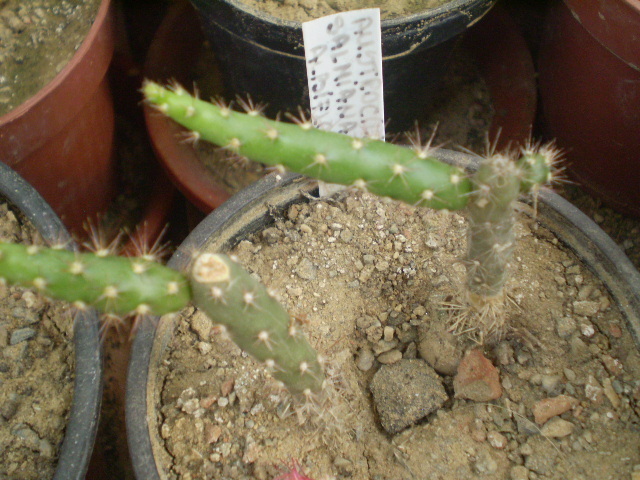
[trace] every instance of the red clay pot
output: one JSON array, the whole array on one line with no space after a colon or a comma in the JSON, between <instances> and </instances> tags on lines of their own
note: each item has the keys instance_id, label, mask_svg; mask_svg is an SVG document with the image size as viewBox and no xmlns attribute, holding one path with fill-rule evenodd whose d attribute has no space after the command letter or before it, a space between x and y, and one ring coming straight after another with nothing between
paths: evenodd
<instances>
[{"instance_id":1,"label":"red clay pot","mask_svg":"<svg viewBox=\"0 0 640 480\"><path fill-rule=\"evenodd\" d=\"M185 131L175 123L146 105L144 111L148 132L155 151L167 174L188 201L205 213L216 208L231 196L219 183L198 158L191 144L180 141L179 134ZM164 82L174 80L184 85L190 85L193 66L201 51L204 40L196 14L189 3L181 3L171 9L160 26L149 49L143 73L147 78Z\"/></svg>"},{"instance_id":2,"label":"red clay pot","mask_svg":"<svg viewBox=\"0 0 640 480\"><path fill-rule=\"evenodd\" d=\"M34 96L10 112L0 118L0 159L20 173L43 196L73 233L82 234L82 225L88 218L106 210L115 194L115 175L113 157L114 112L106 74L112 56L114 44L112 14L109 0L103 0L94 23L82 45L62 71L48 84Z\"/></svg>"},{"instance_id":3,"label":"red clay pot","mask_svg":"<svg viewBox=\"0 0 640 480\"><path fill-rule=\"evenodd\" d=\"M612 206L624 212L640 216L640 0L565 0L554 5L549 12L542 40L539 62L540 92L544 116L549 135L556 138L559 146L565 150L570 174L577 183Z\"/></svg>"},{"instance_id":4,"label":"red clay pot","mask_svg":"<svg viewBox=\"0 0 640 480\"><path fill-rule=\"evenodd\" d=\"M508 145L522 144L529 138L537 101L534 66L525 42L511 18L502 10L495 8L467 33L466 44L478 61L481 72L487 82L494 103L495 115L490 131L490 138L494 139L500 131L498 148ZM145 106L145 116L150 137L157 155L171 179L188 200L205 214L216 208L230 196L216 181L211 173L197 157L191 144L180 140L183 129L150 107ZM182 4L171 10L158 30L149 51L144 71L145 77L162 82L173 80L189 87L192 83L192 71L194 63L199 57L204 39L200 29L197 16L190 5Z\"/></svg>"}]
</instances>

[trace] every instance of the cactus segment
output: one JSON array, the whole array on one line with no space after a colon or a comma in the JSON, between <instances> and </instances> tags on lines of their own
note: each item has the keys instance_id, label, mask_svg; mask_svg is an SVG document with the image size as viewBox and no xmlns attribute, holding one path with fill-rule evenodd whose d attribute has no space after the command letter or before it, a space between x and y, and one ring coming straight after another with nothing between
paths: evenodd
<instances>
[{"instance_id":1,"label":"cactus segment","mask_svg":"<svg viewBox=\"0 0 640 480\"><path fill-rule=\"evenodd\" d=\"M469 218L467 265L468 276L467 281L470 292L484 298L500 295L507 277L507 265L511 257L515 242L514 227L515 221L513 205L520 191L520 180L516 174L518 167L507 157L496 155L483 161L473 178L476 189L472 195L468 206Z\"/></svg>"},{"instance_id":2,"label":"cactus segment","mask_svg":"<svg viewBox=\"0 0 640 480\"><path fill-rule=\"evenodd\" d=\"M363 186L372 193L393 198L408 203L438 209L458 210L466 205L472 184L460 169L446 164L434 157L424 156L424 149L414 149L370 139L356 139L346 135L309 128L307 124L299 125L269 120L261 116L232 111L226 107L199 100L180 87L168 89L152 82L146 82L142 89L146 99L163 113L193 132L195 136L231 150L252 160L275 166L282 165L292 171L332 183Z\"/></svg>"},{"instance_id":3,"label":"cactus segment","mask_svg":"<svg viewBox=\"0 0 640 480\"><path fill-rule=\"evenodd\" d=\"M224 325L232 340L241 348L258 360L270 367L273 376L284 383L291 392L307 396L321 391L324 379L323 370L317 354L304 337L296 331L290 316L277 300L270 296L265 287L228 256L221 254L202 253L195 259L191 269L190 279L194 303L215 322Z\"/></svg>"},{"instance_id":4,"label":"cactus segment","mask_svg":"<svg viewBox=\"0 0 640 480\"><path fill-rule=\"evenodd\" d=\"M191 294L187 280L182 274L160 264L140 258L114 257L101 257L91 253L76 253L65 250L8 243L0 243L0 277L7 283L35 289L47 296L81 305L87 305L107 314L122 315L134 313L160 315L180 310L188 304Z\"/></svg>"},{"instance_id":5,"label":"cactus segment","mask_svg":"<svg viewBox=\"0 0 640 480\"><path fill-rule=\"evenodd\" d=\"M504 299L503 288L508 276L508 265L511 260L515 244L515 213L514 204L519 194L534 191L550 181L554 158L552 152L541 150L526 150L516 162L504 155L494 155L482 161L479 169L472 178L475 188L468 205L469 219L467 266L467 283L470 303L482 311L488 304L501 305Z\"/></svg>"},{"instance_id":6,"label":"cactus segment","mask_svg":"<svg viewBox=\"0 0 640 480\"><path fill-rule=\"evenodd\" d=\"M540 149L526 149L516 163L522 173L520 191L522 193L531 193L541 186L546 184L550 184L552 180L553 170L554 165L557 159L557 152L550 148L544 148Z\"/></svg>"}]
</instances>

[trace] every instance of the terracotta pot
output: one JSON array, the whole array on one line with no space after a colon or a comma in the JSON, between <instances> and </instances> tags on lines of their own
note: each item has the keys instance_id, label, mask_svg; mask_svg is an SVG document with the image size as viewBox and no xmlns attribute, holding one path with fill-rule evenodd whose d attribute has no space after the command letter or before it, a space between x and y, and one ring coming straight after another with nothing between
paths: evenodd
<instances>
[{"instance_id":1,"label":"terracotta pot","mask_svg":"<svg viewBox=\"0 0 640 480\"><path fill-rule=\"evenodd\" d=\"M69 62L58 75L33 97L0 118L0 157L3 162L13 167L39 191L73 233L82 233L82 225L88 218L106 210L115 193L115 174L112 153L113 148L114 116L109 86L105 75L113 52L113 24L110 0L103 0L94 23L85 40Z\"/></svg>"},{"instance_id":2,"label":"terracotta pot","mask_svg":"<svg viewBox=\"0 0 640 480\"><path fill-rule=\"evenodd\" d=\"M99 322L97 314L91 309L77 314L74 327L75 362L73 399L55 473L53 480L81 480L85 478L96 435L100 412L103 382L103 361L99 333ZM6 165L0 163L0 194L22 212L34 226L46 242L51 244L67 240L70 249L76 248L63 224L41 195L18 174Z\"/></svg>"},{"instance_id":3,"label":"terracotta pot","mask_svg":"<svg viewBox=\"0 0 640 480\"><path fill-rule=\"evenodd\" d=\"M549 12L542 41L539 64L541 101L549 135L556 138L559 146L565 150L570 174L576 182L612 206L628 213L640 216L640 99L640 0L566 0L555 5Z\"/></svg>"},{"instance_id":4,"label":"terracotta pot","mask_svg":"<svg viewBox=\"0 0 640 480\"><path fill-rule=\"evenodd\" d=\"M640 275L617 245L591 220L567 201L550 191L542 190L536 208L522 204L521 208L548 229L602 280L618 304L637 343L640 333ZM169 263L173 268L182 269L189 265L192 251L227 251L249 236L272 225L274 221L270 211L285 211L291 204L308 201L309 196L317 194L316 183L300 176L288 174L283 176L271 174L243 190L211 214L194 230L177 251ZM170 474L166 469L166 453L159 444L161 428L158 423L159 415L153 409L158 386L157 367L171 341L176 324L174 316L166 316L158 320L145 322L135 339L127 387L127 424L131 454L137 478L148 480L169 478ZM473 160L467 155L449 151L440 151L439 156L446 162L468 167Z\"/></svg>"},{"instance_id":5,"label":"terracotta pot","mask_svg":"<svg viewBox=\"0 0 640 480\"><path fill-rule=\"evenodd\" d=\"M469 29L465 45L478 61L481 72L487 83L493 100L496 113L490 129L490 138L496 138L499 132L499 147L521 143L528 140L534 118L537 101L533 63L525 42L515 25L504 11L495 8L473 28ZM188 200L204 213L209 213L231 196L217 181L214 176L199 159L191 144L180 140L183 129L150 107L145 107L145 116L150 137L157 155L171 179ZM194 10L187 4L182 4L171 10L160 27L150 48L145 67L145 77L162 82L174 80L183 85L192 86L194 62L199 58L204 40Z\"/></svg>"}]
</instances>

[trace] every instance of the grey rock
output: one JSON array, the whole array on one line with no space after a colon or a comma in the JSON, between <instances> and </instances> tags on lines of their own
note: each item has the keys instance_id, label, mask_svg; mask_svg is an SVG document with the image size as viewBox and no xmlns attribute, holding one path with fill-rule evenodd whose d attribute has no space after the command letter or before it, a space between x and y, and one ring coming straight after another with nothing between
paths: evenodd
<instances>
[{"instance_id":1,"label":"grey rock","mask_svg":"<svg viewBox=\"0 0 640 480\"><path fill-rule=\"evenodd\" d=\"M556 331L557 335L561 338L566 339L576 332L577 326L575 321L570 317L562 317L556 320Z\"/></svg>"},{"instance_id":2,"label":"grey rock","mask_svg":"<svg viewBox=\"0 0 640 480\"><path fill-rule=\"evenodd\" d=\"M455 375L463 355L462 349L460 348L454 335L446 331L444 327L435 326L426 331L420 331L418 347L418 351L421 357L438 373L451 376Z\"/></svg>"},{"instance_id":3,"label":"grey rock","mask_svg":"<svg viewBox=\"0 0 640 480\"><path fill-rule=\"evenodd\" d=\"M37 433L25 424L20 423L14 426L11 432L14 436L23 441L27 446L36 450L39 450L41 440Z\"/></svg>"},{"instance_id":4,"label":"grey rock","mask_svg":"<svg viewBox=\"0 0 640 480\"><path fill-rule=\"evenodd\" d=\"M474 464L474 469L478 474L483 475L492 475L496 473L498 468L498 465L495 459L487 452L481 452L478 457Z\"/></svg>"},{"instance_id":5,"label":"grey rock","mask_svg":"<svg viewBox=\"0 0 640 480\"><path fill-rule=\"evenodd\" d=\"M314 280L317 275L317 268L309 258L303 258L295 269L295 273L301 278L305 280Z\"/></svg>"},{"instance_id":6,"label":"grey rock","mask_svg":"<svg viewBox=\"0 0 640 480\"><path fill-rule=\"evenodd\" d=\"M597 314L600 308L599 302L593 301L589 301L586 300L582 301L577 301L573 302L573 308L574 314L588 317L593 316Z\"/></svg>"},{"instance_id":7,"label":"grey rock","mask_svg":"<svg viewBox=\"0 0 640 480\"><path fill-rule=\"evenodd\" d=\"M383 365L374 376L370 385L370 389L373 395L374 404L379 415L382 426L388 433L397 433L438 409L448 399L441 380L435 371L422 360L410 360L404 359L390 365Z\"/></svg>"},{"instance_id":8,"label":"grey rock","mask_svg":"<svg viewBox=\"0 0 640 480\"><path fill-rule=\"evenodd\" d=\"M357 361L357 367L362 371L367 371L371 369L373 365L375 358L373 353L370 349L365 347L359 350Z\"/></svg>"},{"instance_id":9,"label":"grey rock","mask_svg":"<svg viewBox=\"0 0 640 480\"><path fill-rule=\"evenodd\" d=\"M541 380L541 386L548 394L553 395L559 393L561 387L561 383L562 377L559 375L542 375Z\"/></svg>"},{"instance_id":10,"label":"grey rock","mask_svg":"<svg viewBox=\"0 0 640 480\"><path fill-rule=\"evenodd\" d=\"M273 227L266 229L262 231L262 236L268 244L274 244L278 242L281 237L281 232L277 228Z\"/></svg>"},{"instance_id":11,"label":"grey rock","mask_svg":"<svg viewBox=\"0 0 640 480\"><path fill-rule=\"evenodd\" d=\"M16 345L23 342L28 340L34 337L37 333L35 329L27 327L15 330L14 330L11 335L9 343L12 345Z\"/></svg>"},{"instance_id":12,"label":"grey rock","mask_svg":"<svg viewBox=\"0 0 640 480\"><path fill-rule=\"evenodd\" d=\"M402 354L398 349L393 349L378 356L378 360L380 363L388 365L396 363L402 359Z\"/></svg>"},{"instance_id":13,"label":"grey rock","mask_svg":"<svg viewBox=\"0 0 640 480\"><path fill-rule=\"evenodd\" d=\"M351 241L353 237L353 233L349 230L343 230L340 234L340 238L343 242L347 243L351 242Z\"/></svg>"},{"instance_id":14,"label":"grey rock","mask_svg":"<svg viewBox=\"0 0 640 480\"><path fill-rule=\"evenodd\" d=\"M16 414L20 404L20 398L16 393L11 393L7 399L0 407L0 414L4 419L9 420Z\"/></svg>"},{"instance_id":15,"label":"grey rock","mask_svg":"<svg viewBox=\"0 0 640 480\"><path fill-rule=\"evenodd\" d=\"M526 467L518 465L511 468L510 473L510 480L528 480L529 478L529 472Z\"/></svg>"}]
</instances>

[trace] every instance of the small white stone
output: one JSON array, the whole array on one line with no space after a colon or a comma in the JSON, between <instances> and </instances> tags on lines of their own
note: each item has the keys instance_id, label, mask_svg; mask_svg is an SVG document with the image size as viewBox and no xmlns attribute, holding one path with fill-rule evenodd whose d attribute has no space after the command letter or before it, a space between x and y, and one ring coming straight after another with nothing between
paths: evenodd
<instances>
[{"instance_id":1,"label":"small white stone","mask_svg":"<svg viewBox=\"0 0 640 480\"><path fill-rule=\"evenodd\" d=\"M487 439L490 445L494 448L499 449L503 449L507 446L508 440L504 435L499 432L495 431L491 431L487 433Z\"/></svg>"},{"instance_id":2,"label":"small white stone","mask_svg":"<svg viewBox=\"0 0 640 480\"><path fill-rule=\"evenodd\" d=\"M581 332L584 337L589 338L593 337L595 334L595 328L590 324L582 324L580 327Z\"/></svg>"}]
</instances>

